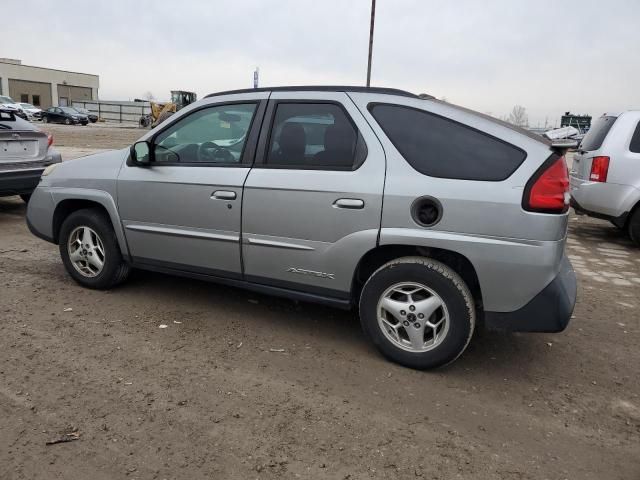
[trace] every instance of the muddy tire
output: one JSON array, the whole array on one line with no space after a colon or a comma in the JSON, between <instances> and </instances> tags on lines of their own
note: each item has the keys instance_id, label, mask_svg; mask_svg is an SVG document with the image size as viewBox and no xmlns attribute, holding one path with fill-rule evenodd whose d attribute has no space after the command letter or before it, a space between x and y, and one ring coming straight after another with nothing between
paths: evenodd
<instances>
[{"instance_id":1,"label":"muddy tire","mask_svg":"<svg viewBox=\"0 0 640 480\"><path fill-rule=\"evenodd\" d=\"M83 209L74 212L66 218L61 227L59 238L59 250L64 265L68 273L76 282L85 287L95 289L109 289L122 282L126 279L130 271L130 265L124 261L111 221L106 213L96 209Z\"/></svg>"},{"instance_id":2,"label":"muddy tire","mask_svg":"<svg viewBox=\"0 0 640 480\"><path fill-rule=\"evenodd\" d=\"M476 316L473 296L464 281L454 270L442 263L425 257L404 257L389 262L378 269L364 285L359 303L361 326L372 342L384 356L402 365L417 369L430 369L447 364L459 357L466 348L473 334Z\"/></svg>"}]
</instances>

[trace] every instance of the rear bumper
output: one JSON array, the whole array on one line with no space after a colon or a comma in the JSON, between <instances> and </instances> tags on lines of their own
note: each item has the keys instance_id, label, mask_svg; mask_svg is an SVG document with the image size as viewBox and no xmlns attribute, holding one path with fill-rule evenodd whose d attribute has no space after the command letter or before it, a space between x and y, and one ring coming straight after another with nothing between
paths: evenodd
<instances>
[{"instance_id":1,"label":"rear bumper","mask_svg":"<svg viewBox=\"0 0 640 480\"><path fill-rule=\"evenodd\" d=\"M626 221L629 215L629 212L625 212L618 216L614 216L592 211L584 208L579 202L572 197L570 201L570 204L577 214L590 216L592 217L610 221L615 225L621 228L626 224Z\"/></svg>"},{"instance_id":2,"label":"rear bumper","mask_svg":"<svg viewBox=\"0 0 640 480\"><path fill-rule=\"evenodd\" d=\"M544 289L522 308L512 312L485 312L485 324L488 329L494 330L528 332L560 332L566 328L570 320L576 302L577 288L576 276L571 264L565 255L562 260L560 271L557 275Z\"/></svg>"},{"instance_id":3,"label":"rear bumper","mask_svg":"<svg viewBox=\"0 0 640 480\"><path fill-rule=\"evenodd\" d=\"M35 189L39 182L43 169L36 169L38 170L17 171L4 173L0 172L0 196L4 196L24 194L29 194Z\"/></svg>"}]
</instances>

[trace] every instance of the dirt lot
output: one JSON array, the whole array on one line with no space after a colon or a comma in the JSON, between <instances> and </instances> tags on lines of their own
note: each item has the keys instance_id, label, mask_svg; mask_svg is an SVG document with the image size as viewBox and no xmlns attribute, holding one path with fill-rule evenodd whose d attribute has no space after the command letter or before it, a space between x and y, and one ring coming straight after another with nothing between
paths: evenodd
<instances>
[{"instance_id":1,"label":"dirt lot","mask_svg":"<svg viewBox=\"0 0 640 480\"><path fill-rule=\"evenodd\" d=\"M137 271L128 283L109 293L81 289L65 273L55 247L30 235L24 223L25 207L17 197L0 201L0 479L139 479L262 478L589 479L640 479L640 249L633 248L623 235L608 223L572 216L568 248L579 277L579 298L571 325L563 334L479 334L456 364L433 372L415 372L384 361L363 338L355 315L310 304L300 304L212 284ZM56 143L68 152L121 146L141 136L141 130L98 127L53 127ZM79 440L51 445L45 443L75 431Z\"/></svg>"}]
</instances>

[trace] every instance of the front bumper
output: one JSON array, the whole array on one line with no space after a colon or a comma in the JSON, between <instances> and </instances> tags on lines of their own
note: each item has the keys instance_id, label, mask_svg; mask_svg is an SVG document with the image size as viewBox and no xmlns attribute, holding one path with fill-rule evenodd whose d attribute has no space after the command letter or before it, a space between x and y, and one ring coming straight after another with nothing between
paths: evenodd
<instances>
[{"instance_id":1,"label":"front bumper","mask_svg":"<svg viewBox=\"0 0 640 480\"><path fill-rule=\"evenodd\" d=\"M493 330L527 332L560 332L566 328L570 320L575 305L577 293L577 285L576 276L569 259L565 255L562 260L560 271L557 275L544 289L522 308L512 312L485 312L485 324L488 329Z\"/></svg>"}]
</instances>

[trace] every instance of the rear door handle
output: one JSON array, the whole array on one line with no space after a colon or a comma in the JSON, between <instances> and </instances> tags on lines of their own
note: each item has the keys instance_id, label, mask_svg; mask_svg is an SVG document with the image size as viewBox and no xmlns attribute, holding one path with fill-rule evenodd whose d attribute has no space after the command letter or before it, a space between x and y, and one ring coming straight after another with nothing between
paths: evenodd
<instances>
[{"instance_id":1,"label":"rear door handle","mask_svg":"<svg viewBox=\"0 0 640 480\"><path fill-rule=\"evenodd\" d=\"M365 202L360 199L342 198L335 201L333 205L335 208L354 209L360 209L364 208Z\"/></svg>"},{"instance_id":2,"label":"rear door handle","mask_svg":"<svg viewBox=\"0 0 640 480\"><path fill-rule=\"evenodd\" d=\"M219 190L214 192L213 193L211 197L213 199L226 200L235 200L237 196L235 191L229 191Z\"/></svg>"}]
</instances>

